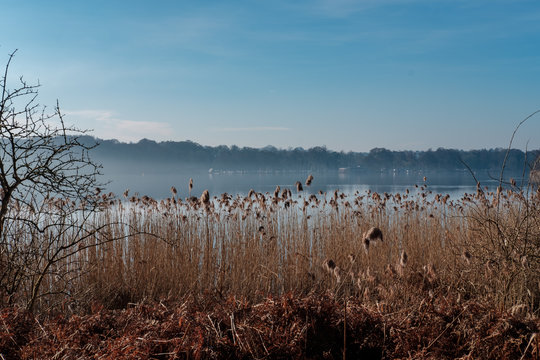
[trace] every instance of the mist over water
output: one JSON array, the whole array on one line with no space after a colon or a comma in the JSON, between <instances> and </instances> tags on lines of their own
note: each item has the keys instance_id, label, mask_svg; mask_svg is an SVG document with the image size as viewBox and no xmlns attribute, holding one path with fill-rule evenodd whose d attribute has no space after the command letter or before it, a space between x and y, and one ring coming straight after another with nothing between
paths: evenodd
<instances>
[{"instance_id":1,"label":"mist over water","mask_svg":"<svg viewBox=\"0 0 540 360\"><path fill-rule=\"evenodd\" d=\"M178 191L178 196L185 199L189 194L188 186L189 178L193 178L194 186L190 196L200 196L204 190L209 190L211 196L217 196L225 192L232 195L246 195L252 189L258 192L267 193L273 193L278 185L281 189L288 188L296 194L295 182L299 181L303 184L304 194L316 194L320 192L332 192L338 190L346 194L363 193L369 190L381 193L402 193L409 189L413 194L416 190L415 184L419 186L426 184L428 189L434 193L448 194L453 198L459 198L466 192L471 193L476 191L476 183L473 177L469 172L461 171L395 171L370 172L338 171L311 172L306 171L242 172L211 172L207 169L184 171L178 170L169 172L163 171L118 173L112 168L105 168L103 179L110 182L106 187L107 191L120 195L129 188L129 195L149 196L158 199L166 198L171 196L170 187L174 186ZM491 191L496 189L499 174L484 172L475 173L483 188L487 186ZM305 186L305 180L309 174L313 174L314 178L311 186ZM505 174L505 178L513 177L519 184L521 174Z\"/></svg>"}]
</instances>

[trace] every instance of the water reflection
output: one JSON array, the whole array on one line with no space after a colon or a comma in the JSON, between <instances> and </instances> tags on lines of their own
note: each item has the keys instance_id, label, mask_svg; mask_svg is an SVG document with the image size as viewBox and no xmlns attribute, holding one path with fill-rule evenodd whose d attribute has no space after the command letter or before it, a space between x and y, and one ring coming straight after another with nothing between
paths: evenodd
<instances>
[{"instance_id":1,"label":"water reflection","mask_svg":"<svg viewBox=\"0 0 540 360\"><path fill-rule=\"evenodd\" d=\"M193 178L194 185L192 195L198 196L207 188L212 196L224 193L245 195L252 189L258 192L267 193L273 193L276 187L287 188L296 193L295 182L300 181L303 185L310 172L315 176L311 186L304 186L304 194L315 194L320 191L329 192L338 189L342 192L349 194L370 190L381 193L387 192L392 193L404 192L408 189L414 191L416 186L426 184L433 193L449 194L454 198L460 197L466 192L476 192L476 182L470 173L461 171L420 172L416 171L393 171L371 172L336 171L314 172L303 171L297 172L220 172L204 170L185 172L159 172L151 173L145 172L125 174L115 173L114 169L104 168L104 178L110 180L106 190L120 195L128 188L131 194L147 195L157 199L169 197L171 185L178 189L178 196L184 198L188 196L189 191L188 187L189 179ZM484 172L475 174L482 185L494 190L497 185L496 175ZM515 178L519 183L519 174L516 174Z\"/></svg>"}]
</instances>

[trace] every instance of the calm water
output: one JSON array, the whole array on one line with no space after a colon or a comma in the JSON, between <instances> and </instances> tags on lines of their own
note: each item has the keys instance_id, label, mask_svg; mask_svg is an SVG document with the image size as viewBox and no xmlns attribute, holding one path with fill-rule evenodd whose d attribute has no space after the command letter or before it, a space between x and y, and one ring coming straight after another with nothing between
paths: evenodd
<instances>
[{"instance_id":1,"label":"calm water","mask_svg":"<svg viewBox=\"0 0 540 360\"><path fill-rule=\"evenodd\" d=\"M180 197L184 198L188 196L188 187L189 179L193 178L194 186L191 196L199 196L207 188L212 197L224 193L245 195L252 189L258 192L273 192L278 184L282 188L296 190L295 183L299 180L303 185L310 172L241 173L237 172L219 173L206 171L199 171L187 173L176 172L172 173L147 173L117 174L105 168L105 178L111 181L107 187L107 191L111 191L117 194L122 194L126 189L130 189L130 195L146 195L159 199L171 196L170 190L171 186L176 186ZM415 191L415 184L422 185L424 176L427 178L428 189L435 193L448 194L455 198L461 197L465 192L476 192L476 184L470 173L457 171L431 172L419 172L393 171L362 173L348 171L342 172L336 171L328 172L312 172L314 179L310 187L304 186L305 193L329 192L338 189L347 194L352 194L357 191L364 192L368 190L392 193L403 192L407 189ZM482 185L494 190L499 182L491 177L498 177L498 173L489 174L485 172L476 174ZM519 182L520 174L514 174L514 178Z\"/></svg>"}]
</instances>

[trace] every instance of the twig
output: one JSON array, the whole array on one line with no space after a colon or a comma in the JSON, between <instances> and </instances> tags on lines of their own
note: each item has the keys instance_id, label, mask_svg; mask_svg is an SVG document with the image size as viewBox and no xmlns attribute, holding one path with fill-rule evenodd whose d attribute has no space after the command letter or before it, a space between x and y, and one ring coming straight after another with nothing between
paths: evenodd
<instances>
[{"instance_id":1,"label":"twig","mask_svg":"<svg viewBox=\"0 0 540 360\"><path fill-rule=\"evenodd\" d=\"M537 338L537 333L533 333L527 346L524 351L523 355L521 356L520 360L523 360L525 357L530 346L535 338Z\"/></svg>"},{"instance_id":2,"label":"twig","mask_svg":"<svg viewBox=\"0 0 540 360\"><path fill-rule=\"evenodd\" d=\"M212 327L216 333L216 336L217 334L218 338L221 338L222 337L220 333L217 329L209 314L207 316L212 326Z\"/></svg>"},{"instance_id":3,"label":"twig","mask_svg":"<svg viewBox=\"0 0 540 360\"><path fill-rule=\"evenodd\" d=\"M235 340L238 340L238 346L239 346L241 350L243 350L243 346L236 330L236 328L234 318L234 312L232 312L230 316L231 322L231 330L233 334L233 342L236 346L237 345L237 341Z\"/></svg>"},{"instance_id":4,"label":"twig","mask_svg":"<svg viewBox=\"0 0 540 360\"><path fill-rule=\"evenodd\" d=\"M520 127L524 123L530 118L537 114L538 113L540 113L540 110L536 110L536 111L532 113L522 120L516 127L513 132L510 140L509 145L504 158L499 179L499 186L501 186L503 181L503 177L504 171L506 164L511 148L515 135Z\"/></svg>"},{"instance_id":5,"label":"twig","mask_svg":"<svg viewBox=\"0 0 540 360\"><path fill-rule=\"evenodd\" d=\"M475 181L477 185L480 184L480 183L476 177L473 171L465 161L463 161L461 157L459 157L459 161L466 167L471 175Z\"/></svg>"},{"instance_id":6,"label":"twig","mask_svg":"<svg viewBox=\"0 0 540 360\"><path fill-rule=\"evenodd\" d=\"M347 333L347 299L345 296L344 305L344 321L343 326L344 330L343 341L343 360L346 360L346 355L347 343L346 339Z\"/></svg>"},{"instance_id":7,"label":"twig","mask_svg":"<svg viewBox=\"0 0 540 360\"><path fill-rule=\"evenodd\" d=\"M442 336L451 326L465 311L466 309L467 311L468 306L465 306L463 310L449 323L447 324L445 328L425 349L426 350L427 350L439 340Z\"/></svg>"}]
</instances>

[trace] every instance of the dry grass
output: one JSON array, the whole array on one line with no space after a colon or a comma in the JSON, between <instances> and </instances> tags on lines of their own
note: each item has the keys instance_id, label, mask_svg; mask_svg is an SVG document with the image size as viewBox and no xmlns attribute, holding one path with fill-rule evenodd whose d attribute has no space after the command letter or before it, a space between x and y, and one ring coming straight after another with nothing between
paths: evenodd
<instances>
[{"instance_id":1,"label":"dry grass","mask_svg":"<svg viewBox=\"0 0 540 360\"><path fill-rule=\"evenodd\" d=\"M354 295L373 303L382 302L400 308L410 305L411 286L419 286L433 293L453 294L463 300L478 299L500 309L523 304L529 313L537 313L540 300L540 217L538 192L528 195L510 190L491 194L479 189L478 194L467 194L461 199L452 201L447 196L431 194L423 185L416 195L365 193L347 197L339 193L306 197L292 196L286 190L280 198L278 188L273 195L253 192L247 197L224 195L212 198L205 190L200 199L193 197L183 201L175 196L159 201L146 197L132 197L129 202L107 198L107 206L91 220L96 224L103 225L103 229L80 245L81 251L57 262L45 278L43 290L50 294L42 297L38 306L43 310L60 305L76 312L89 308L92 303L101 303L108 307L123 307L131 302L168 297L180 298L195 294L211 294L221 299L231 294L244 297L250 301L258 301L269 295L279 295L290 292L300 295L330 290L338 296ZM322 265L326 258L333 262L332 275ZM24 290L15 297L24 301ZM109 242L102 240L124 238Z\"/></svg>"},{"instance_id":2,"label":"dry grass","mask_svg":"<svg viewBox=\"0 0 540 360\"><path fill-rule=\"evenodd\" d=\"M101 229L81 241L77 252L60 257L44 274L36 307L36 314L60 313L64 315L94 313L96 305L109 309L124 309L132 304L150 301L196 299L223 305L232 298L240 298L250 308L284 296L296 301L323 301L327 297L337 304L347 304L347 308L367 309L369 316L389 317L383 328L392 323L397 330L391 337L404 339L398 345L409 349L415 342L403 333L404 329L418 326L414 321L425 321L421 312L428 305L433 313L433 326L440 326L441 334L458 319L475 317L473 307L482 313L510 314L514 318L537 323L540 299L540 192L527 193L499 189L493 194L482 188L456 201L442 194L432 194L425 184L415 191L401 194L358 193L349 196L339 193L312 195L294 195L287 189L278 189L272 194L251 192L247 197L223 195L212 198L206 190L200 198L178 199L173 187L171 198L158 201L146 196L114 201L112 194L102 195L102 211L93 214L86 226ZM23 277L18 293L7 295L4 284L1 299L4 307L10 304L24 304L33 288L34 276ZM427 351L441 340L438 333L427 336L432 342L413 345ZM61 233L59 239L80 236L75 226ZM55 228L44 234L24 234L22 226L18 234L23 239L51 235ZM242 336L238 329L231 328L233 345L238 346ZM539 329L533 327L521 335L519 349L523 352L523 339ZM72 205L55 200L56 209ZM473 328L467 328L468 333L454 336L474 336ZM444 309L452 312L451 316L442 315ZM408 356L392 346L391 351ZM461 349L463 354L476 352ZM2 258L2 267L9 259ZM43 242L26 240L30 244Z\"/></svg>"},{"instance_id":3,"label":"dry grass","mask_svg":"<svg viewBox=\"0 0 540 360\"><path fill-rule=\"evenodd\" d=\"M273 298L266 298L255 304L234 296L219 300L208 297L189 297L181 302L162 301L142 303L120 310L108 310L102 307L93 307L91 314L67 318L59 317L42 321L14 307L1 311L0 354L9 359L261 359L494 359L538 359L540 348L537 335L540 321L520 317L507 312L497 311L473 301L468 301L458 304L452 297L425 298L405 311L391 311L383 305L366 305L361 299L350 297L346 307L329 293L299 297L288 294ZM344 340L347 350L343 356Z\"/></svg>"}]
</instances>

